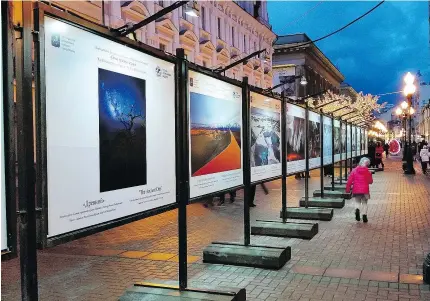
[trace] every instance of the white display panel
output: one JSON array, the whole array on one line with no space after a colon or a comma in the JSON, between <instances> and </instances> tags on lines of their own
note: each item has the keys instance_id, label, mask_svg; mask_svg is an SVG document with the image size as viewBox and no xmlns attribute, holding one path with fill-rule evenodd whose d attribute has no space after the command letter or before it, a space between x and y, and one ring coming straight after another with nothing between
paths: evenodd
<instances>
[{"instance_id":1,"label":"white display panel","mask_svg":"<svg viewBox=\"0 0 430 301\"><path fill-rule=\"evenodd\" d=\"M280 176L282 175L281 121L281 101L276 99L270 98L257 93L251 92L251 106L250 113L251 141L250 153L251 163L251 182L253 182Z\"/></svg>"},{"instance_id":2,"label":"white display panel","mask_svg":"<svg viewBox=\"0 0 430 301\"><path fill-rule=\"evenodd\" d=\"M356 156L357 146L357 141L356 128L355 126L351 126L352 133L351 140L351 145L352 157L354 157Z\"/></svg>"},{"instance_id":3,"label":"white display panel","mask_svg":"<svg viewBox=\"0 0 430 301\"><path fill-rule=\"evenodd\" d=\"M286 135L287 139L287 174L292 174L304 171L306 166L305 165L305 109L298 106L287 103L287 108L286 125L287 131Z\"/></svg>"},{"instance_id":4,"label":"white display panel","mask_svg":"<svg viewBox=\"0 0 430 301\"><path fill-rule=\"evenodd\" d=\"M342 150L341 159L344 160L345 160L347 155L347 143L346 139L348 138L348 140L350 135L349 133L347 134L346 124L345 123L341 123L341 152Z\"/></svg>"},{"instance_id":5,"label":"white display panel","mask_svg":"<svg viewBox=\"0 0 430 301\"><path fill-rule=\"evenodd\" d=\"M358 127L356 127L356 156L360 156L361 154L361 135L360 128Z\"/></svg>"},{"instance_id":6,"label":"white display panel","mask_svg":"<svg viewBox=\"0 0 430 301\"><path fill-rule=\"evenodd\" d=\"M46 110L47 134L48 216L48 237L61 234L170 204L176 202L175 155L175 95L174 64L153 57L50 17L45 17Z\"/></svg>"},{"instance_id":7,"label":"white display panel","mask_svg":"<svg viewBox=\"0 0 430 301\"><path fill-rule=\"evenodd\" d=\"M6 202L5 171L5 167L4 130L4 124L3 115L4 117L3 103L4 99L3 98L4 94L3 85L3 65L2 67L3 59L3 53L1 53L0 58L0 143L0 186L1 208L1 251L8 249L7 242L7 231L6 208ZM2 46L3 43L1 34L0 39L0 49L3 49ZM1 5L0 8L0 20L2 25L1 14Z\"/></svg>"},{"instance_id":8,"label":"white display panel","mask_svg":"<svg viewBox=\"0 0 430 301\"><path fill-rule=\"evenodd\" d=\"M190 147L190 194L192 198L238 186L243 184L242 157L242 94L241 88L222 81L194 71L190 71L189 75Z\"/></svg>"},{"instance_id":9,"label":"white display panel","mask_svg":"<svg viewBox=\"0 0 430 301\"><path fill-rule=\"evenodd\" d=\"M313 169L321 166L321 148L320 137L321 139L320 130L320 115L314 112L309 111L309 121L308 125L309 129L309 136L307 141L309 150L308 155L309 153L309 169Z\"/></svg>"},{"instance_id":10,"label":"white display panel","mask_svg":"<svg viewBox=\"0 0 430 301\"><path fill-rule=\"evenodd\" d=\"M347 136L347 148L346 153L347 151L347 157L348 159L351 158L351 144L352 140L351 135L351 127L348 123L347 127L346 132L347 130L346 138Z\"/></svg>"},{"instance_id":11,"label":"white display panel","mask_svg":"<svg viewBox=\"0 0 430 301\"><path fill-rule=\"evenodd\" d=\"M368 131L366 128L365 133L365 154L368 154L368 138L369 140L368 135Z\"/></svg>"},{"instance_id":12,"label":"white display panel","mask_svg":"<svg viewBox=\"0 0 430 301\"><path fill-rule=\"evenodd\" d=\"M335 153L334 158L335 162L339 162L340 160L341 152L342 148L342 143L343 143L341 139L342 139L341 135L340 122L339 120L334 120L334 133L335 137L334 142L334 151Z\"/></svg>"},{"instance_id":13,"label":"white display panel","mask_svg":"<svg viewBox=\"0 0 430 301\"><path fill-rule=\"evenodd\" d=\"M333 151L332 138L333 133L332 132L332 119L326 116L323 116L323 163L324 165L331 164L332 162L332 155Z\"/></svg>"}]
</instances>

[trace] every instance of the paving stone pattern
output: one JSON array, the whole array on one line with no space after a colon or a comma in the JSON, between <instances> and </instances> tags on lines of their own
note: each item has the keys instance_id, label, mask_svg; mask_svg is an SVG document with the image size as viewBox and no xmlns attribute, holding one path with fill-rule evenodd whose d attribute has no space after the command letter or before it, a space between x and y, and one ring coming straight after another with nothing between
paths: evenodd
<instances>
[{"instance_id":1,"label":"paving stone pattern","mask_svg":"<svg viewBox=\"0 0 430 301\"><path fill-rule=\"evenodd\" d=\"M357 223L354 218L354 200L347 200L345 208L335 209L334 218L329 222L319 222L319 233L311 240L289 239L252 235L251 240L255 245L292 246L292 259L281 269L277 271L243 267L203 264L201 260L203 248L213 241L243 241L243 204L241 191L236 202L232 204L227 201L225 206L205 208L199 203L188 206L188 224L189 286L201 286L205 285L246 287L249 300L430 300L429 285L422 284L422 264L425 256L430 250L430 178L426 178L416 165L417 176L403 176L400 158L387 159L385 172L375 173L369 204L369 224ZM175 210L39 252L38 256L39 288L40 300L117 300L126 288L139 281L164 281L177 279L177 212ZM277 219L281 208L280 193L280 180L267 184L271 194L265 196L261 189L257 189L256 200L257 207L251 209L251 219ZM1 300L20 300L19 258L2 262ZM292 177L288 179L288 207L297 207L300 199L304 194L304 180L297 180ZM317 169L311 173L310 194L316 189L320 189L319 174ZM325 186L332 180L326 177Z\"/></svg>"}]
</instances>

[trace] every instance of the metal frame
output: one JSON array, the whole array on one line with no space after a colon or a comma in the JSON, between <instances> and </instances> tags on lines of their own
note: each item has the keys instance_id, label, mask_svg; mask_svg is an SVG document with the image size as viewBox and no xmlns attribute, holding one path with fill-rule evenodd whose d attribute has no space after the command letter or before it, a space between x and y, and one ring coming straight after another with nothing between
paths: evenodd
<instances>
[{"instance_id":1,"label":"metal frame","mask_svg":"<svg viewBox=\"0 0 430 301\"><path fill-rule=\"evenodd\" d=\"M167 54L162 51L147 45L122 37L118 37L107 28L93 23L64 11L59 10L43 3L37 2L34 11L34 20L35 32L37 36L35 43L35 66L36 108L36 182L37 200L41 202L39 205L42 209L42 216L40 220L39 235L40 239L39 246L41 248L51 247L63 243L93 234L167 211L174 209L178 206L178 202L101 223L48 238L48 206L49 202L47 192L47 162L46 109L45 66L44 16L48 16L76 27L96 35L139 51L174 64L176 63L176 58ZM176 171L178 168L178 158L176 153ZM176 179L176 187L178 187L178 179ZM178 189L176 195L178 201Z\"/></svg>"},{"instance_id":2,"label":"metal frame","mask_svg":"<svg viewBox=\"0 0 430 301\"><path fill-rule=\"evenodd\" d=\"M3 129L4 138L2 142L4 144L5 172L4 176L5 178L6 216L7 238L7 249L1 251L1 259L5 260L13 258L17 256L17 225L16 202L17 198L16 189L16 167L16 154L15 149L16 141L15 109L13 87L14 70L13 65L13 55L15 51L13 47L14 32L9 15L9 2L1 1L1 13L2 23L1 28L2 50L3 82L1 83L3 87Z\"/></svg>"}]
</instances>

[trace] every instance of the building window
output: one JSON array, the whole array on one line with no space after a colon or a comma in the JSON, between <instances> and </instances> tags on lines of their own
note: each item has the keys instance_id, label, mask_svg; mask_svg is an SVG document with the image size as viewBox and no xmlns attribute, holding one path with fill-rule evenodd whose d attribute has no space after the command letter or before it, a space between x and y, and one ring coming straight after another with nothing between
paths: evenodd
<instances>
[{"instance_id":1,"label":"building window","mask_svg":"<svg viewBox=\"0 0 430 301\"><path fill-rule=\"evenodd\" d=\"M207 67L207 65L206 61L203 60L202 63L203 67Z\"/></svg>"},{"instance_id":2,"label":"building window","mask_svg":"<svg viewBox=\"0 0 430 301\"><path fill-rule=\"evenodd\" d=\"M254 51L260 50L258 49L257 48L257 42L254 42ZM261 58L261 53L260 56Z\"/></svg>"},{"instance_id":3,"label":"building window","mask_svg":"<svg viewBox=\"0 0 430 301\"><path fill-rule=\"evenodd\" d=\"M233 25L231 29L232 29L231 35L232 33L232 45L235 46L235 31Z\"/></svg>"},{"instance_id":4,"label":"building window","mask_svg":"<svg viewBox=\"0 0 430 301\"><path fill-rule=\"evenodd\" d=\"M165 1L161 0L159 1L158 2L159 6L164 7L164 3L163 2Z\"/></svg>"},{"instance_id":5,"label":"building window","mask_svg":"<svg viewBox=\"0 0 430 301\"><path fill-rule=\"evenodd\" d=\"M201 11L200 16L202 24L202 29L205 30L206 30L206 16L205 7L201 6Z\"/></svg>"},{"instance_id":6,"label":"building window","mask_svg":"<svg viewBox=\"0 0 430 301\"><path fill-rule=\"evenodd\" d=\"M217 21L217 32L218 36L217 36L220 40L221 38L221 18L218 18Z\"/></svg>"},{"instance_id":7,"label":"building window","mask_svg":"<svg viewBox=\"0 0 430 301\"><path fill-rule=\"evenodd\" d=\"M246 48L247 50L246 45L246 35L243 35L243 49L245 53L247 51Z\"/></svg>"},{"instance_id":8,"label":"building window","mask_svg":"<svg viewBox=\"0 0 430 301\"><path fill-rule=\"evenodd\" d=\"M166 50L166 45L161 43L159 45L159 49L165 52Z\"/></svg>"}]
</instances>

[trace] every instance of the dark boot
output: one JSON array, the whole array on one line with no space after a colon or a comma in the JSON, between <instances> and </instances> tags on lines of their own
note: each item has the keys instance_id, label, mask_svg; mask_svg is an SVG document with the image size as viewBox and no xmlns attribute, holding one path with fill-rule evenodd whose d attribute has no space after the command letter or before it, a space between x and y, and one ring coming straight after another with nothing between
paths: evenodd
<instances>
[{"instance_id":1,"label":"dark boot","mask_svg":"<svg viewBox=\"0 0 430 301\"><path fill-rule=\"evenodd\" d=\"M360 221L360 210L358 209L356 209L355 213L355 217L356 221Z\"/></svg>"},{"instance_id":2,"label":"dark boot","mask_svg":"<svg viewBox=\"0 0 430 301\"><path fill-rule=\"evenodd\" d=\"M366 223L368 222L367 215L363 215L363 222Z\"/></svg>"}]
</instances>

